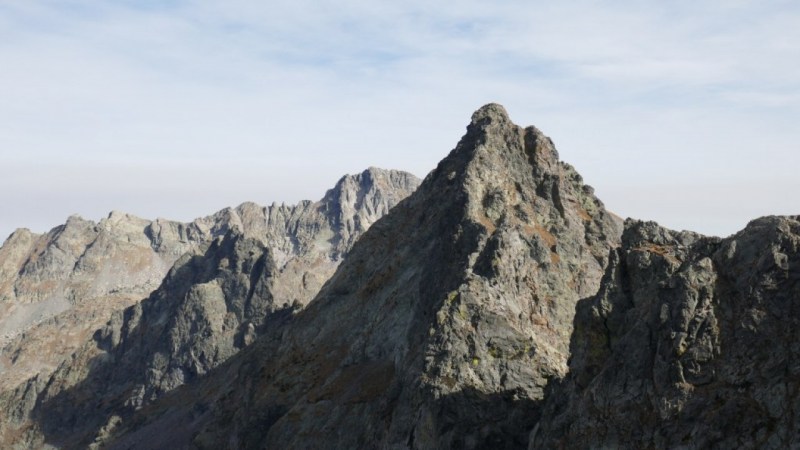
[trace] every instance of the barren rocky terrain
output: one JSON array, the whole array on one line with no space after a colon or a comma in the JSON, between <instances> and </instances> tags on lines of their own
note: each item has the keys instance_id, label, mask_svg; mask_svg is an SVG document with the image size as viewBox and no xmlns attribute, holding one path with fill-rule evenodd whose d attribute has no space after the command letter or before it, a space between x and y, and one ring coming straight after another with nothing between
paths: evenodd
<instances>
[{"instance_id":1,"label":"barren rocky terrain","mask_svg":"<svg viewBox=\"0 0 800 450\"><path fill-rule=\"evenodd\" d=\"M754 219L743 231L724 239L668 230L652 222L620 218L609 212L573 167L561 160L552 141L537 128L515 126L501 105L489 104L475 111L460 142L421 183L408 174L374 169L343 179L319 202L263 208L249 203L188 224L144 221L115 213L97 224L75 218L44 236L18 230L0 250L0 322L8 336L3 351L4 387L0 392L0 443L5 448L471 448L793 448L800 445L799 385L800 216Z\"/></svg>"},{"instance_id":2,"label":"barren rocky terrain","mask_svg":"<svg viewBox=\"0 0 800 450\"><path fill-rule=\"evenodd\" d=\"M360 174L344 177L318 202L303 202L295 206L274 204L268 207L246 203L188 223L181 223L161 219L150 221L116 212L97 223L74 216L43 236L21 229L12 234L0 249L0 326L4 332L0 350L0 392L12 391L27 379L44 380L87 342L91 342L93 334L116 314L139 302L157 289L176 262L205 254L215 242L232 233L254 240L270 253L274 301L282 306L303 307L319 289L360 234L394 205L414 190L420 181L406 173L371 168Z\"/></svg>"}]
</instances>

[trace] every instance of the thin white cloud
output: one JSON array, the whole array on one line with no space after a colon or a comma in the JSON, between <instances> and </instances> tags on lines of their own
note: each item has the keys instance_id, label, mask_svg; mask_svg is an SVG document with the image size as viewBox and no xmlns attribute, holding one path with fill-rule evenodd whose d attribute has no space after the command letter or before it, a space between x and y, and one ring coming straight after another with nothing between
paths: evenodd
<instances>
[{"instance_id":1,"label":"thin white cloud","mask_svg":"<svg viewBox=\"0 0 800 450\"><path fill-rule=\"evenodd\" d=\"M792 2L594 2L381 2L351 1L323 4L302 0L268 2L56 2L7 0L0 7L0 161L24 177L0 177L0 202L6 206L0 233L17 226L54 225L74 211L97 218L96 206L121 201L109 208L186 219L209 212L227 202L317 198L339 175L373 165L404 169L423 175L455 145L472 110L489 101L503 102L518 123L537 125L553 137L564 158L575 164L602 196L605 186L620 211L635 201L618 194L621 178L647 186L699 180L723 184L732 177L769 173L780 182L762 192L783 199L786 211L800 207L780 192L787 184L798 187L792 168L800 166L797 95L800 71L800 8ZM73 201L48 202L46 190L37 190L36 204L54 204L34 210L21 208L19 185L36 178L39 161L50 161L68 176L49 168L37 178L57 179L59 195L72 193ZM120 194L102 201L87 196L87 185L107 190L112 183ZM701 230L725 235L743 220L730 220ZM208 198L208 205L185 198L184 184ZM143 191L158 190L175 194L152 198ZM632 208L628 214L645 217L649 210ZM691 195L675 196L693 209ZM183 163L187 174L169 175Z\"/></svg>"}]
</instances>

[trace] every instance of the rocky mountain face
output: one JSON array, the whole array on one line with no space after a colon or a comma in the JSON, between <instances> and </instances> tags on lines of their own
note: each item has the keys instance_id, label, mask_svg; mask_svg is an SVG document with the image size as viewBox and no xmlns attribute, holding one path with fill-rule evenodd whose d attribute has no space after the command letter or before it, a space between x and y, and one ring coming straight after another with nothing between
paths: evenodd
<instances>
[{"instance_id":1,"label":"rocky mountain face","mask_svg":"<svg viewBox=\"0 0 800 450\"><path fill-rule=\"evenodd\" d=\"M501 106L490 103L474 113L463 139L409 197L417 182L406 174L373 169L341 180L320 202L263 208L249 203L188 224L141 221L122 238L106 237L105 251L123 262L81 262L106 226L77 219L43 237L19 230L0 249L0 293L5 311L35 311L52 317L22 332L30 339L37 327L69 317L90 299L146 290L149 266L119 249L121 240L143 248L141 257L172 261L156 291L124 310L119 307L104 326L59 335L75 342L55 360L58 365L0 392L0 447L121 448L470 448L792 448L800 446L798 420L800 377L800 216L760 218L736 235L723 239L667 230L651 222L623 221L607 211L572 167L560 161L551 140L535 128L514 126ZM80 278L79 265L94 275ZM14 363L24 360L21 344Z\"/></svg>"},{"instance_id":2,"label":"rocky mountain face","mask_svg":"<svg viewBox=\"0 0 800 450\"><path fill-rule=\"evenodd\" d=\"M118 389L120 377L134 391L109 393L106 402L118 406L109 399L123 395L126 407L135 407L215 365L254 340L267 315L275 310L292 311L302 308L328 279L352 244L373 222L416 188L420 181L408 173L371 168L358 175L344 177L318 202L303 202L296 206L275 205L264 207L249 203L185 224L160 219L152 222L115 212L98 224L75 217L46 235L38 236L24 230L16 231L0 249L2 324L7 333L3 348L0 393L0 434L5 442L28 446L40 441L39 425L30 426L46 401L71 386L92 384L83 378L105 364L119 368L105 383ZM162 286L143 302L138 303L164 279ZM76 411L97 406L78 402ZM45 423L58 428L65 418ZM110 324L95 332L115 312ZM79 411L74 420L82 422Z\"/></svg>"},{"instance_id":3,"label":"rocky mountain face","mask_svg":"<svg viewBox=\"0 0 800 450\"><path fill-rule=\"evenodd\" d=\"M139 446L221 448L438 448L517 447L526 445L529 431L538 419L547 381L565 375L573 313L577 300L596 293L611 250L618 245L622 224L604 209L571 166L561 163L550 139L534 128L513 125L500 105L487 105L475 113L462 141L409 198L399 204L362 236L334 275L308 307L283 324L270 327L257 341L205 376L140 409L136 415L119 418L108 438L119 448Z\"/></svg>"},{"instance_id":4,"label":"rocky mountain face","mask_svg":"<svg viewBox=\"0 0 800 450\"><path fill-rule=\"evenodd\" d=\"M96 329L106 321L111 311L124 308L146 296L157 287L171 266L180 255L200 245L211 237L194 226L161 220L153 222L114 212L97 224L73 215L64 224L41 236L24 229L15 231L0 248L0 364L0 389L6 389L37 373L51 371ZM156 227L160 230L157 236L147 234ZM158 238L159 244L154 243L154 237Z\"/></svg>"},{"instance_id":5,"label":"rocky mountain face","mask_svg":"<svg viewBox=\"0 0 800 450\"><path fill-rule=\"evenodd\" d=\"M531 448L795 448L799 447L800 386L800 217L765 217L752 222L742 231L725 240L669 231L650 222L628 221L620 248L614 251L599 294L580 302L576 313L569 376L550 391L543 419L532 434Z\"/></svg>"}]
</instances>

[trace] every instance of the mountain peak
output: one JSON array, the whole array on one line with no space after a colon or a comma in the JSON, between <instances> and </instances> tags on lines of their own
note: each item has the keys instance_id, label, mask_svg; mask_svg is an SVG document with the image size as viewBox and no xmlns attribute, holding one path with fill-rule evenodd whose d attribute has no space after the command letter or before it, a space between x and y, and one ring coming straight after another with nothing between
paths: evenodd
<instances>
[{"instance_id":1,"label":"mountain peak","mask_svg":"<svg viewBox=\"0 0 800 450\"><path fill-rule=\"evenodd\" d=\"M337 244L342 251L348 248L355 242L355 237L365 230L380 217L387 213L390 205L394 205L407 195L415 190L421 181L413 175L404 171L380 169L373 166L359 173L346 175L339 179L335 186L327 192L321 202L333 228L341 235ZM403 192L403 195L397 195L396 192Z\"/></svg>"},{"instance_id":2,"label":"mountain peak","mask_svg":"<svg viewBox=\"0 0 800 450\"><path fill-rule=\"evenodd\" d=\"M502 105L495 103L490 103L483 106L474 112L471 119L471 125L480 125L488 122L491 123L510 123L510 119L506 110Z\"/></svg>"},{"instance_id":3,"label":"mountain peak","mask_svg":"<svg viewBox=\"0 0 800 450\"><path fill-rule=\"evenodd\" d=\"M546 174L553 174L559 171L559 156L551 139L534 126L520 127L512 122L503 106L495 103L489 103L474 112L465 134L451 154L440 164L440 168L444 167L449 180L454 180L455 174L462 173L472 174L465 180L468 185L476 180L481 182L488 181L483 174L491 174L498 171L506 171L505 175L517 179L531 175L538 180L546 178Z\"/></svg>"},{"instance_id":4,"label":"mountain peak","mask_svg":"<svg viewBox=\"0 0 800 450\"><path fill-rule=\"evenodd\" d=\"M211 385L223 385L236 378L257 380L219 388L227 397L212 400L217 411L200 419L190 418L192 405L177 405L167 420L192 421L187 437L194 433L210 448L234 441L240 446L353 448L366 447L419 448L522 447L540 412L538 404L550 379L565 373L574 308L579 299L596 293L610 250L618 245L622 225L610 215L570 165L559 163L551 140L533 127L523 128L512 123L502 105L488 104L475 112L462 140L410 197L366 230L313 301L289 323L264 334L207 381ZM370 206L370 190L362 198L352 188L365 181L356 176L325 196L335 218ZM153 435L162 417L129 435L131 439ZM337 433L318 433L320 413ZM497 435L482 432L488 422L510 432ZM336 224L345 232L359 224L340 220Z\"/></svg>"}]
</instances>

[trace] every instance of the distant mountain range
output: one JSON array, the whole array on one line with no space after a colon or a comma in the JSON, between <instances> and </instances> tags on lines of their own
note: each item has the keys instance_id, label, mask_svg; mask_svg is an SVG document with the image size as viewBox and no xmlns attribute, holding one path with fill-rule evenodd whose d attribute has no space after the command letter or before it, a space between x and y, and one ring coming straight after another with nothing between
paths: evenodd
<instances>
[{"instance_id":1,"label":"distant mountain range","mask_svg":"<svg viewBox=\"0 0 800 450\"><path fill-rule=\"evenodd\" d=\"M150 221L117 212L96 223L75 216L42 236L23 229L13 232L0 249L0 392L13 390L28 379L43 382L79 349L90 341L97 330L128 307L136 305L161 285L166 277L188 262L195 262L234 235L237 241L249 240L253 251L262 257L257 264L266 283L262 309L301 308L310 300L329 277L358 236L380 217L417 187L420 180L408 173L371 168L360 174L344 177L318 202L305 201L295 206L273 204L267 207L246 203L185 224L161 219ZM250 340L265 311L251 312L250 316L227 320L241 320ZM2 421L1 430L12 422Z\"/></svg>"},{"instance_id":2,"label":"distant mountain range","mask_svg":"<svg viewBox=\"0 0 800 450\"><path fill-rule=\"evenodd\" d=\"M0 447L5 448L542 448L790 448L800 445L797 395L800 375L800 216L755 219L745 230L724 240L668 230L650 222L621 219L608 211L571 165L561 162L552 141L537 128L514 125L501 105L489 104L475 112L460 143L421 183L408 173L375 169L344 178L318 202L264 207L248 203L187 224L114 213L97 224L75 217L43 236L19 229L0 247Z\"/></svg>"}]
</instances>

